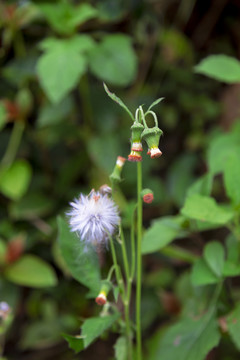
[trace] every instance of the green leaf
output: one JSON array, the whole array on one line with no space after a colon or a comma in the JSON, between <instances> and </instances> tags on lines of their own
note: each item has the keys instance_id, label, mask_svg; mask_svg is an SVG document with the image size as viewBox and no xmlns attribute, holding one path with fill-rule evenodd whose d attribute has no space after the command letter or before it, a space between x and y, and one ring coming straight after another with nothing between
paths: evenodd
<instances>
[{"instance_id":1,"label":"green leaf","mask_svg":"<svg viewBox=\"0 0 240 360\"><path fill-rule=\"evenodd\" d=\"M137 70L137 58L131 44L131 40L127 36L118 34L111 35L105 36L101 43L100 43L90 52L90 56L89 61L90 69L93 73L95 75L102 80L110 83L114 85L123 86L128 85L132 83L136 76Z\"/></svg>"},{"instance_id":2,"label":"green leaf","mask_svg":"<svg viewBox=\"0 0 240 360\"><path fill-rule=\"evenodd\" d=\"M233 83L240 83L240 62L236 59L232 57L224 55L213 55L204 59L194 68L195 72L208 76L217 80L232 84Z\"/></svg>"},{"instance_id":3,"label":"green leaf","mask_svg":"<svg viewBox=\"0 0 240 360\"><path fill-rule=\"evenodd\" d=\"M155 106L165 98L162 98L164 97L160 98L154 101L149 107L146 113L145 114L145 115Z\"/></svg>"},{"instance_id":4,"label":"green leaf","mask_svg":"<svg viewBox=\"0 0 240 360\"><path fill-rule=\"evenodd\" d=\"M211 141L209 148L207 152L207 158L210 171L212 174L216 174L225 171L226 165L234 152L240 158L240 150L239 137L238 135L239 131L233 129L232 133L225 134L219 135Z\"/></svg>"},{"instance_id":5,"label":"green leaf","mask_svg":"<svg viewBox=\"0 0 240 360\"><path fill-rule=\"evenodd\" d=\"M156 343L156 348L151 350L150 356L148 356L148 360L157 360L161 359L168 360L204 360L210 350L218 344L220 340L220 334L218 330L218 325L217 321L213 315L212 311L197 319L185 319L176 324L168 329L158 343Z\"/></svg>"},{"instance_id":6,"label":"green leaf","mask_svg":"<svg viewBox=\"0 0 240 360\"><path fill-rule=\"evenodd\" d=\"M69 2L58 2L54 4L48 3L37 4L43 13L54 30L55 30L61 34L71 34L76 30L77 26L96 16L98 14L97 10L93 8L90 4L84 3L80 5L76 6L72 6Z\"/></svg>"},{"instance_id":7,"label":"green leaf","mask_svg":"<svg viewBox=\"0 0 240 360\"><path fill-rule=\"evenodd\" d=\"M84 349L84 339L79 336L73 336L66 334L61 334L68 343L69 347L70 348L75 351L76 354Z\"/></svg>"},{"instance_id":8,"label":"green leaf","mask_svg":"<svg viewBox=\"0 0 240 360\"><path fill-rule=\"evenodd\" d=\"M233 263L229 261L227 261L224 263L223 274L226 277L230 276L229 277L239 276L240 274L240 265Z\"/></svg>"},{"instance_id":9,"label":"green leaf","mask_svg":"<svg viewBox=\"0 0 240 360\"><path fill-rule=\"evenodd\" d=\"M110 91L105 83L103 83L104 88L108 96L125 110L129 115L132 119L134 122L134 117L130 110L128 108L119 97L117 97L114 93L110 92Z\"/></svg>"},{"instance_id":10,"label":"green leaf","mask_svg":"<svg viewBox=\"0 0 240 360\"><path fill-rule=\"evenodd\" d=\"M240 202L240 167L239 158L236 153L230 153L232 154L228 157L228 161L225 163L224 172L224 182L227 194L234 204L239 204Z\"/></svg>"},{"instance_id":11,"label":"green leaf","mask_svg":"<svg viewBox=\"0 0 240 360\"><path fill-rule=\"evenodd\" d=\"M196 286L200 286L210 284L214 284L220 282L221 279L215 275L215 274L210 268L207 264L204 259L198 259L193 266L191 276L191 280L193 285Z\"/></svg>"},{"instance_id":12,"label":"green leaf","mask_svg":"<svg viewBox=\"0 0 240 360\"><path fill-rule=\"evenodd\" d=\"M94 317L86 320L82 326L81 329L82 330L81 335L83 339L85 348L87 347L96 339L106 330L111 327L114 323L119 317L121 315L118 313L114 313L116 314L99 317Z\"/></svg>"},{"instance_id":13,"label":"green leaf","mask_svg":"<svg viewBox=\"0 0 240 360\"><path fill-rule=\"evenodd\" d=\"M60 246L60 250L63 257L73 277L91 290L91 296L96 297L100 289L101 280L100 275L99 263L97 255L94 249L90 248L86 250L84 242L74 233L70 231L69 227L66 221L62 218L58 216L58 222L59 236L58 238Z\"/></svg>"},{"instance_id":14,"label":"green leaf","mask_svg":"<svg viewBox=\"0 0 240 360\"><path fill-rule=\"evenodd\" d=\"M115 356L116 360L126 360L127 358L127 344L126 337L122 336L118 338L114 346L115 354Z\"/></svg>"},{"instance_id":15,"label":"green leaf","mask_svg":"<svg viewBox=\"0 0 240 360\"><path fill-rule=\"evenodd\" d=\"M0 191L6 196L14 200L20 199L25 193L28 189L32 174L32 171L29 163L24 160L17 160L9 167L4 168L0 173Z\"/></svg>"},{"instance_id":16,"label":"green leaf","mask_svg":"<svg viewBox=\"0 0 240 360\"><path fill-rule=\"evenodd\" d=\"M142 243L142 254L151 253L161 249L176 239L183 237L187 233L182 230L181 225L182 217L168 217L162 218L153 222L149 229L144 232Z\"/></svg>"},{"instance_id":17,"label":"green leaf","mask_svg":"<svg viewBox=\"0 0 240 360\"><path fill-rule=\"evenodd\" d=\"M81 35L68 39L47 39L40 45L45 49L45 53L39 58L37 65L37 71L41 85L49 98L53 102L58 102L64 98L70 90L71 90L75 87L86 70L87 62L83 53L93 46L93 43L91 37Z\"/></svg>"},{"instance_id":18,"label":"green leaf","mask_svg":"<svg viewBox=\"0 0 240 360\"><path fill-rule=\"evenodd\" d=\"M4 274L8 280L20 285L32 287L42 287L55 286L57 283L57 278L54 271L52 267L40 258L32 255L24 255L18 260L12 264L7 267Z\"/></svg>"},{"instance_id":19,"label":"green leaf","mask_svg":"<svg viewBox=\"0 0 240 360\"><path fill-rule=\"evenodd\" d=\"M188 189L187 194L187 196L190 196L194 194L197 194L209 196L211 192L213 180L213 177L211 173L207 173L194 182Z\"/></svg>"},{"instance_id":20,"label":"green leaf","mask_svg":"<svg viewBox=\"0 0 240 360\"><path fill-rule=\"evenodd\" d=\"M204 249L204 258L209 267L217 277L221 277L223 272L224 262L225 262L224 257L225 257L224 253L224 249L222 245L218 242L214 241L207 244Z\"/></svg>"},{"instance_id":21,"label":"green leaf","mask_svg":"<svg viewBox=\"0 0 240 360\"><path fill-rule=\"evenodd\" d=\"M6 109L4 105L0 103L0 130L2 130L6 123L7 118L7 114Z\"/></svg>"},{"instance_id":22,"label":"green leaf","mask_svg":"<svg viewBox=\"0 0 240 360\"><path fill-rule=\"evenodd\" d=\"M198 194L194 194L191 196L187 197L184 206L181 210L182 214L192 219L210 222L221 225L227 224L234 216L233 212L229 209L227 210L218 205L214 199L210 197L204 196Z\"/></svg>"},{"instance_id":23,"label":"green leaf","mask_svg":"<svg viewBox=\"0 0 240 360\"><path fill-rule=\"evenodd\" d=\"M240 351L240 309L240 304L238 304L234 310L228 315L226 319L227 321L227 325L229 334L231 338L237 349Z\"/></svg>"}]
</instances>

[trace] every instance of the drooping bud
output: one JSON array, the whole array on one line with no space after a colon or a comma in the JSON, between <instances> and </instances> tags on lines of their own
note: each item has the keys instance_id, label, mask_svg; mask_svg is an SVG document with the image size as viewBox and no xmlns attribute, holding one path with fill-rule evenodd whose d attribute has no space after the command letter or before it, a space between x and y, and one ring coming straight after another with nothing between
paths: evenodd
<instances>
[{"instance_id":1,"label":"drooping bud","mask_svg":"<svg viewBox=\"0 0 240 360\"><path fill-rule=\"evenodd\" d=\"M149 204L152 203L152 202L154 199L153 191L150 189L143 189L141 193L142 198L144 202Z\"/></svg>"},{"instance_id":2,"label":"drooping bud","mask_svg":"<svg viewBox=\"0 0 240 360\"><path fill-rule=\"evenodd\" d=\"M134 151L132 150L130 154L128 156L128 160L133 162L137 162L142 161L142 157L139 151Z\"/></svg>"},{"instance_id":3,"label":"drooping bud","mask_svg":"<svg viewBox=\"0 0 240 360\"><path fill-rule=\"evenodd\" d=\"M142 133L141 138L146 141L146 142L148 146L148 154L150 151L150 154L151 158L155 158L161 156L162 154L162 153L158 147L160 136L161 136L163 132L156 126L155 126L151 128L145 128L143 132Z\"/></svg>"},{"instance_id":4,"label":"drooping bud","mask_svg":"<svg viewBox=\"0 0 240 360\"><path fill-rule=\"evenodd\" d=\"M131 151L135 151L140 152L138 151L143 151L141 140L141 136L143 129L144 131L144 126L140 123L136 121L135 121L133 125L131 127L132 134L131 139Z\"/></svg>"},{"instance_id":5,"label":"drooping bud","mask_svg":"<svg viewBox=\"0 0 240 360\"><path fill-rule=\"evenodd\" d=\"M128 156L128 160L131 161L137 161L137 162L142 160L142 157L140 153L143 149L141 140L141 136L143 129L144 131L144 127L137 119L131 127L131 151L129 155ZM136 115L136 117L138 113L137 111Z\"/></svg>"},{"instance_id":6,"label":"drooping bud","mask_svg":"<svg viewBox=\"0 0 240 360\"><path fill-rule=\"evenodd\" d=\"M115 183L119 183L122 179L121 180L121 175L122 169L126 160L127 159L121 156L118 156L117 159L116 164L112 173L110 176L110 180Z\"/></svg>"},{"instance_id":7,"label":"drooping bud","mask_svg":"<svg viewBox=\"0 0 240 360\"><path fill-rule=\"evenodd\" d=\"M111 195L112 191L111 187L110 187L106 184L105 184L101 186L99 190L99 192L103 195Z\"/></svg>"},{"instance_id":8,"label":"drooping bud","mask_svg":"<svg viewBox=\"0 0 240 360\"><path fill-rule=\"evenodd\" d=\"M101 289L98 295L95 300L96 303L101 306L105 305L107 301L107 296L110 290L112 285L111 285L110 281L106 280L103 280L102 283Z\"/></svg>"}]
</instances>

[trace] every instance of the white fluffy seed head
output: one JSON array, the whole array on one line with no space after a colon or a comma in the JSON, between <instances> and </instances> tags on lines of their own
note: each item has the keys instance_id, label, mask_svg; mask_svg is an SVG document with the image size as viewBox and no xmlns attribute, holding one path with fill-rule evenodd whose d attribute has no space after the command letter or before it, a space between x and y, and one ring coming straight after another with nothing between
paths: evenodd
<instances>
[{"instance_id":1,"label":"white fluffy seed head","mask_svg":"<svg viewBox=\"0 0 240 360\"><path fill-rule=\"evenodd\" d=\"M77 233L81 241L84 241L86 245L90 244L95 245L102 244L106 245L109 238L109 234L112 236L117 226L119 225L120 219L117 207L112 199L107 194L103 194L99 192L91 191L91 193L87 196L80 194L80 197L70 204L72 208L67 214L69 217L69 223L72 231Z\"/></svg>"}]
</instances>

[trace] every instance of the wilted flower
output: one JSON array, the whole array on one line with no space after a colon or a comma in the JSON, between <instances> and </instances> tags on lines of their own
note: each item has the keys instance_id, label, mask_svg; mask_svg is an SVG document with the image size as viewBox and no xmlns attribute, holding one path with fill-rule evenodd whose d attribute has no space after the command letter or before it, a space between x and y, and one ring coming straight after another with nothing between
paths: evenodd
<instances>
[{"instance_id":1,"label":"wilted flower","mask_svg":"<svg viewBox=\"0 0 240 360\"><path fill-rule=\"evenodd\" d=\"M98 244L106 244L109 237L113 235L114 231L118 225L120 220L117 207L112 199L106 194L92 190L88 196L81 194L80 195L79 199L75 199L75 201L70 203L72 209L67 213L72 232L76 232L82 241L86 242L86 245L91 244L95 245Z\"/></svg>"}]
</instances>

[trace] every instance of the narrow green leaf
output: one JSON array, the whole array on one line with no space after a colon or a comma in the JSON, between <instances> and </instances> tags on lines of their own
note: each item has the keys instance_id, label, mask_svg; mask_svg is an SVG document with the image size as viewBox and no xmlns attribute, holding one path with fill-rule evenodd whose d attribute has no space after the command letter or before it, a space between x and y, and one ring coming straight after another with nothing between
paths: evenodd
<instances>
[{"instance_id":1,"label":"narrow green leaf","mask_svg":"<svg viewBox=\"0 0 240 360\"><path fill-rule=\"evenodd\" d=\"M127 358L127 344L126 337L122 336L118 338L114 346L115 354L115 356L116 360L126 360Z\"/></svg>"},{"instance_id":2,"label":"narrow green leaf","mask_svg":"<svg viewBox=\"0 0 240 360\"><path fill-rule=\"evenodd\" d=\"M176 239L183 237L186 233L181 227L181 221L184 219L181 217L172 217L168 217L162 218L153 222L149 229L144 232L142 244L142 254L151 253L161 249Z\"/></svg>"},{"instance_id":3,"label":"narrow green leaf","mask_svg":"<svg viewBox=\"0 0 240 360\"><path fill-rule=\"evenodd\" d=\"M16 160L11 166L3 169L0 174L0 191L6 196L14 200L20 199L25 193L28 189L32 174L32 171L29 163L24 160Z\"/></svg>"},{"instance_id":4,"label":"narrow green leaf","mask_svg":"<svg viewBox=\"0 0 240 360\"><path fill-rule=\"evenodd\" d=\"M12 264L7 267L4 274L8 280L20 285L32 287L42 287L55 286L57 283L57 278L54 271L52 267L40 258L32 255L24 255L18 260Z\"/></svg>"},{"instance_id":5,"label":"narrow green leaf","mask_svg":"<svg viewBox=\"0 0 240 360\"><path fill-rule=\"evenodd\" d=\"M97 296L100 289L100 284L101 284L99 263L97 255L94 249L88 248L90 249L86 250L84 242L74 233L70 231L69 227L66 221L62 218L58 216L58 221L59 237L58 237L60 248L61 253L73 277L91 290L91 294L93 297Z\"/></svg>"},{"instance_id":6,"label":"narrow green leaf","mask_svg":"<svg viewBox=\"0 0 240 360\"><path fill-rule=\"evenodd\" d=\"M102 41L90 51L89 56L89 64L91 72L100 79L108 83L119 86L126 86L131 84L134 80L136 76L137 72L137 57L132 46L130 38L124 35L120 34L112 34L104 37Z\"/></svg>"},{"instance_id":7,"label":"narrow green leaf","mask_svg":"<svg viewBox=\"0 0 240 360\"><path fill-rule=\"evenodd\" d=\"M111 327L114 323L119 317L121 315L118 313L114 313L116 314L100 317L96 317L88 319L85 321L81 328L82 330L81 335L83 339L85 348L87 347L95 340L106 330Z\"/></svg>"},{"instance_id":8,"label":"narrow green leaf","mask_svg":"<svg viewBox=\"0 0 240 360\"><path fill-rule=\"evenodd\" d=\"M195 68L194 67L195 72L208 76L217 80L232 84L240 82L240 62L236 59L232 57L224 55L212 55L202 60Z\"/></svg>"},{"instance_id":9,"label":"narrow green leaf","mask_svg":"<svg viewBox=\"0 0 240 360\"><path fill-rule=\"evenodd\" d=\"M184 206L181 210L182 214L192 219L204 221L221 225L227 224L234 216L233 212L229 209L225 209L218 205L214 199L210 197L204 196L198 194L194 194L191 196L187 197Z\"/></svg>"},{"instance_id":10,"label":"narrow green leaf","mask_svg":"<svg viewBox=\"0 0 240 360\"><path fill-rule=\"evenodd\" d=\"M168 360L204 360L210 350L219 344L220 334L218 328L218 323L211 311L200 318L196 319L185 319L174 325L169 328L156 344L156 348L151 350L147 360L157 360L161 359Z\"/></svg>"},{"instance_id":11,"label":"narrow green leaf","mask_svg":"<svg viewBox=\"0 0 240 360\"><path fill-rule=\"evenodd\" d=\"M161 98L159 98L152 103L149 107L145 115L155 106L164 99L163 97Z\"/></svg>"},{"instance_id":12,"label":"narrow green leaf","mask_svg":"<svg viewBox=\"0 0 240 360\"><path fill-rule=\"evenodd\" d=\"M226 190L228 196L232 201L233 203L238 205L240 202L240 164L238 155L235 153L231 153L230 157L229 155L228 161L225 163L224 172L224 182Z\"/></svg>"},{"instance_id":13,"label":"narrow green leaf","mask_svg":"<svg viewBox=\"0 0 240 360\"><path fill-rule=\"evenodd\" d=\"M117 97L114 93L110 92L110 91L105 83L103 83L104 88L108 96L125 110L129 115L132 119L134 122L134 117L130 110L128 108L119 97Z\"/></svg>"},{"instance_id":14,"label":"narrow green leaf","mask_svg":"<svg viewBox=\"0 0 240 360\"><path fill-rule=\"evenodd\" d=\"M240 351L240 304L238 304L234 310L227 316L227 325L229 334L233 342L238 350Z\"/></svg>"},{"instance_id":15,"label":"narrow green leaf","mask_svg":"<svg viewBox=\"0 0 240 360\"><path fill-rule=\"evenodd\" d=\"M204 258L206 262L210 268L217 277L221 277L223 272L224 262L225 262L224 257L225 257L224 253L224 249L222 245L218 242L214 241L207 244L204 249Z\"/></svg>"},{"instance_id":16,"label":"narrow green leaf","mask_svg":"<svg viewBox=\"0 0 240 360\"><path fill-rule=\"evenodd\" d=\"M199 286L218 283L218 282L222 280L213 272L207 264L204 259L198 259L193 266L191 276L191 280L194 286Z\"/></svg>"},{"instance_id":17,"label":"narrow green leaf","mask_svg":"<svg viewBox=\"0 0 240 360\"><path fill-rule=\"evenodd\" d=\"M84 342L82 337L78 336L74 336L63 333L62 335L64 339L68 342L69 348L70 348L75 351L76 354L84 349Z\"/></svg>"}]
</instances>

